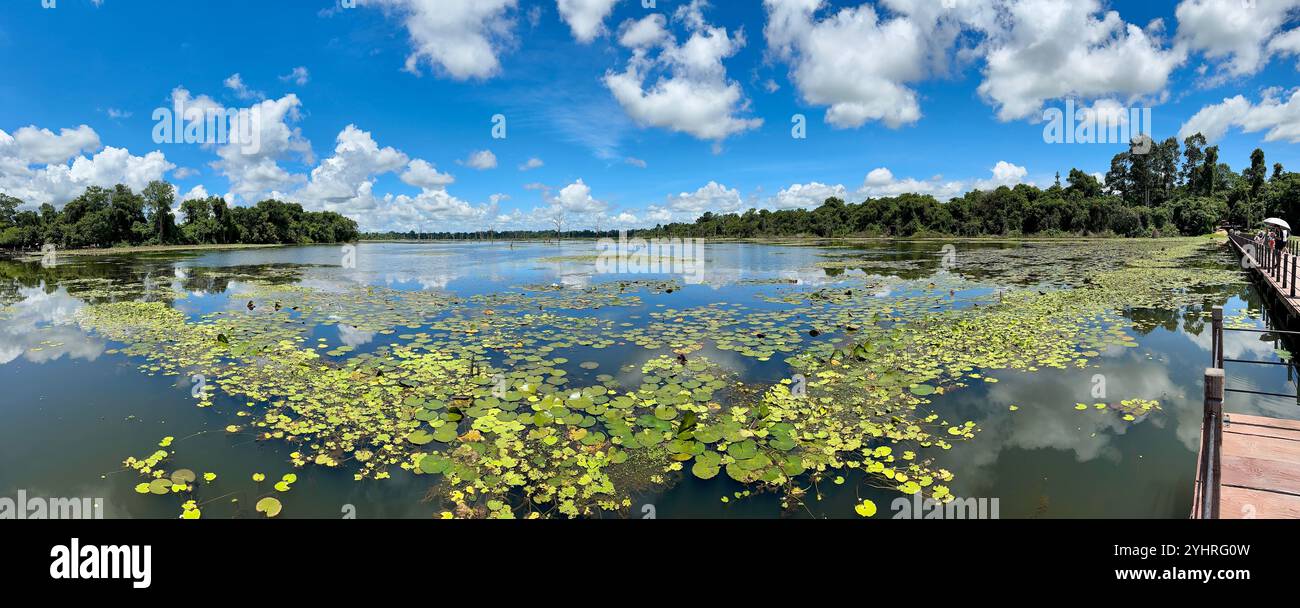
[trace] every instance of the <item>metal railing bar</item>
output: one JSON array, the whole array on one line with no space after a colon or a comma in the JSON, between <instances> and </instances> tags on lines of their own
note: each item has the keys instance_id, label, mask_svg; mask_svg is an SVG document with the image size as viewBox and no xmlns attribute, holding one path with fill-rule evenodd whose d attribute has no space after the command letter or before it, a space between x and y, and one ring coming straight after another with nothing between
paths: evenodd
<instances>
[{"instance_id":1,"label":"metal railing bar","mask_svg":"<svg viewBox=\"0 0 1300 608\"><path fill-rule=\"evenodd\" d=\"M1294 394L1284 394L1246 390L1244 389L1238 389L1224 388L1225 392L1248 394L1281 398L1295 399L1300 398L1300 395Z\"/></svg>"},{"instance_id":2,"label":"metal railing bar","mask_svg":"<svg viewBox=\"0 0 1300 608\"><path fill-rule=\"evenodd\" d=\"M1230 331L1252 333L1268 334L1272 333L1276 334L1293 335L1300 335L1300 331L1269 329L1243 328L1239 328L1223 327L1224 332Z\"/></svg>"},{"instance_id":3,"label":"metal railing bar","mask_svg":"<svg viewBox=\"0 0 1300 608\"><path fill-rule=\"evenodd\" d=\"M1280 362L1258 361L1227 358L1222 361L1229 362L1251 364L1282 366L1291 366L1291 363L1284 362Z\"/></svg>"}]
</instances>

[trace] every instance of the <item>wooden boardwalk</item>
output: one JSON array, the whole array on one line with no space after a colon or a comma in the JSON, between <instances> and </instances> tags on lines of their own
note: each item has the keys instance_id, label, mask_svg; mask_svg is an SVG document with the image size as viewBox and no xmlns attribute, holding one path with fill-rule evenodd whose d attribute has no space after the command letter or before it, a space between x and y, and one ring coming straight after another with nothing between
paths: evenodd
<instances>
[{"instance_id":1,"label":"wooden boardwalk","mask_svg":"<svg viewBox=\"0 0 1300 608\"><path fill-rule=\"evenodd\" d=\"M1224 415L1219 467L1219 519L1300 519L1300 421L1295 421L1228 413ZM1201 505L1201 479L1198 471L1194 505ZM1192 516L1200 517L1199 511Z\"/></svg>"},{"instance_id":2,"label":"wooden boardwalk","mask_svg":"<svg viewBox=\"0 0 1300 608\"><path fill-rule=\"evenodd\" d=\"M1265 294L1276 298L1290 316L1300 316L1300 286L1294 285L1300 274L1300 251L1288 246L1279 254L1268 251L1263 245L1255 243L1239 235L1229 234L1229 243L1238 254L1248 259L1253 274L1262 284Z\"/></svg>"},{"instance_id":3,"label":"wooden boardwalk","mask_svg":"<svg viewBox=\"0 0 1300 608\"><path fill-rule=\"evenodd\" d=\"M1223 349L1223 312L1217 307L1214 312L1212 356L1214 365L1205 375L1205 409L1193 504L1192 518L1249 519L1300 519L1300 421L1237 414L1224 412L1225 379ZM1269 251L1239 235L1230 235L1229 244L1246 259L1251 272L1260 283L1266 298L1277 302L1287 312L1283 323L1300 315L1300 287L1294 285L1300 265L1300 251L1288 247L1281 252ZM1275 329L1276 333L1296 333Z\"/></svg>"}]
</instances>

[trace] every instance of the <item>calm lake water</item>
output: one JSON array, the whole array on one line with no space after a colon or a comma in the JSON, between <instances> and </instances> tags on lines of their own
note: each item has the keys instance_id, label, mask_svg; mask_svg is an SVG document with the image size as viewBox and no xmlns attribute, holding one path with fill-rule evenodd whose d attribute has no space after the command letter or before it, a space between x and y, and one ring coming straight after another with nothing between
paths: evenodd
<instances>
[{"instance_id":1,"label":"calm lake water","mask_svg":"<svg viewBox=\"0 0 1300 608\"><path fill-rule=\"evenodd\" d=\"M250 298L241 295L266 282L342 293L360 286L452 295L466 307L508 307L480 298L533 290L542 294L578 294L607 282L670 280L670 275L615 275L594 273L592 243L501 243L359 244L353 268L344 268L340 246L325 246L60 259L52 267L36 261L0 261L0 444L0 494L104 498L107 517L175 518L180 501L135 492L140 477L122 468L122 459L155 451L160 438L172 436L190 468L219 476L202 489L203 517L248 517L258 493L250 474L299 475L293 491L281 495L285 517L337 518L349 504L358 517L428 517L441 510L426 500L430 479L395 468L390 479L355 481L349 468L292 467L289 444L221 433L245 404L218 393L211 408L195 408L190 378L143 373L144 358L118 353L123 345L81 328L77 314L89 305L125 299L162 300L194 321L216 312L239 313ZM951 493L964 497L998 498L1001 517L1185 517L1190 510L1201 411L1201 377L1209 359L1208 307L1221 304L1236 322L1264 326L1259 296L1243 277L1240 283L1202 294L1199 306L1118 311L1137 347L1106 349L1085 369L996 372L997 383L980 382L931 398L933 411L951 419L975 421L981 431L935 458L953 474ZM923 300L912 312L977 306L1005 288L1068 289L1071 272L1036 272L1021 254L1058 245L1008 242L956 243L957 266L945 269L943 243L890 241L843 246L708 244L703 284L666 290L637 283L627 289L637 300L564 310L561 314L610 320L621 332L647 326L658 312L735 305L754 315L797 307L790 295L866 290L881 303ZM822 480L804 508L783 510L775 494L734 497L741 485L722 475L706 481L684 474L667 489L639 494L626 516L641 518L650 504L656 517L853 517L859 498L871 498L889 518L889 506L901 493L864 484L856 471L845 471L843 484ZM573 347L562 353L572 379L641 364L668 349L648 350L617 335L607 348ZM307 328L307 332L342 359L395 343L425 328L402 327L388 334L338 324ZM792 375L780 352L765 362L706 342L700 351L751 383L773 383ZM1078 411L1074 404L1100 401L1091 394L1098 374L1105 377L1109 401L1134 398L1158 400L1161 408L1135 422ZM1230 370L1229 387L1281 393L1297 391L1288 367L1240 366ZM1267 335L1229 333L1225 350L1227 358L1282 361L1288 349ZM1228 411L1300 419L1295 401L1232 394ZM1207 249L1194 263L1224 269L1233 263L1224 252ZM844 337L830 334L805 337L795 348ZM1087 268L1090 255L1069 255L1069 262ZM979 263L962 263L963 256L979 251ZM578 365L598 362L598 372Z\"/></svg>"}]
</instances>

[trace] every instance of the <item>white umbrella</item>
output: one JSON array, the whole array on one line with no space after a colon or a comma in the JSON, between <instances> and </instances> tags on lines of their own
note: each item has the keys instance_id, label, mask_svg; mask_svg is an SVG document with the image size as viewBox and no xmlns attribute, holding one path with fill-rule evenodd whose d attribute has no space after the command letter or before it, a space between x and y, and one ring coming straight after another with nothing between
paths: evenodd
<instances>
[{"instance_id":1,"label":"white umbrella","mask_svg":"<svg viewBox=\"0 0 1300 608\"><path fill-rule=\"evenodd\" d=\"M1264 220L1264 224L1272 225L1277 226L1286 230L1290 231L1291 229L1290 225L1285 221L1281 219L1277 218L1271 218Z\"/></svg>"}]
</instances>

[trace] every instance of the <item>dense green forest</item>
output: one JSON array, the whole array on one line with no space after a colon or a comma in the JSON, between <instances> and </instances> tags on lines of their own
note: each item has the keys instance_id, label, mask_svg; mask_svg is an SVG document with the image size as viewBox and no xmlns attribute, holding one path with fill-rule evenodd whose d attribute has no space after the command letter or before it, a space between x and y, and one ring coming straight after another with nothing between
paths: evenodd
<instances>
[{"instance_id":1,"label":"dense green forest","mask_svg":"<svg viewBox=\"0 0 1300 608\"><path fill-rule=\"evenodd\" d=\"M1145 155L1133 148L1115 156L1103 180L1075 168L1047 189L1025 184L986 191L977 190L942 203L931 195L907 194L850 204L833 197L816 209L758 210L726 214L706 213L692 223L674 223L633 232L640 236L735 238L786 236L1066 235L1137 236L1210 233L1223 223L1245 226L1274 215L1300 225L1300 175L1275 164L1269 169L1262 149L1253 151L1248 167L1239 174L1220 160L1218 147L1209 147L1199 133L1180 142L1175 138L1151 144ZM32 211L14 197L0 193L0 248L37 249L49 242L61 248L170 244L297 244L344 242L358 239L523 239L556 237L555 231L521 231L480 233L379 233L359 235L355 221L333 212L308 212L295 203L267 199L249 207L230 206L220 197L186 200L179 205L183 221L178 225L173 214L175 188L156 180L137 193L122 184L110 189L91 187L60 210L47 203ZM567 237L590 238L615 234L590 230L564 233Z\"/></svg>"},{"instance_id":2,"label":"dense green forest","mask_svg":"<svg viewBox=\"0 0 1300 608\"><path fill-rule=\"evenodd\" d=\"M741 214L706 214L693 223L660 226L641 234L692 237L736 237L813 235L823 237L859 235L912 236L930 234L969 236L1050 234L1142 236L1179 234L1194 235L1210 233L1223 224L1252 225L1269 216L1279 216L1293 223L1300 222L1300 174L1288 173L1277 163L1269 173L1262 150L1254 150L1249 168L1239 174L1218 159L1218 147L1206 148L1204 136L1187 137L1182 147L1174 137L1159 143L1151 142L1150 152L1141 155L1132 150L1115 156L1103 181L1076 168L1045 190L1028 184L973 192L943 203L928 195L907 194L852 204L833 198L815 210L751 210Z\"/></svg>"},{"instance_id":3,"label":"dense green forest","mask_svg":"<svg viewBox=\"0 0 1300 608\"><path fill-rule=\"evenodd\" d=\"M758 210L726 214L707 213L692 223L675 223L632 232L639 236L746 238L770 236L915 236L927 234L969 236L1059 235L1140 236L1212 233L1221 224L1249 225L1272 215L1300 223L1300 174L1286 172L1279 163L1269 169L1261 149L1251 155L1249 168L1239 174L1220 160L1218 147L1206 147L1206 139L1198 134L1179 142L1176 138L1150 143L1147 154L1138 154L1135 148L1115 156L1103 180L1075 168L1046 190L1028 184L973 192L943 203L929 195L911 194L870 200L855 204L832 198L816 209ZM362 235L374 239L452 239L485 238L486 234L408 232ZM555 231L492 233L493 238L555 238ZM591 231L565 234L574 237L599 236Z\"/></svg>"},{"instance_id":4,"label":"dense green forest","mask_svg":"<svg viewBox=\"0 0 1300 608\"><path fill-rule=\"evenodd\" d=\"M299 204L267 199L249 207L230 206L220 197L185 200L180 206L184 221L178 225L172 210L175 200L175 188L166 182L153 181L137 194L124 184L108 189L93 186L59 210L47 203L34 210L21 210L25 202L0 192L0 247L11 249L39 249L45 244L52 244L61 249L146 245L230 244L304 244L355 241L358 237L357 222L334 212L307 212Z\"/></svg>"}]
</instances>

